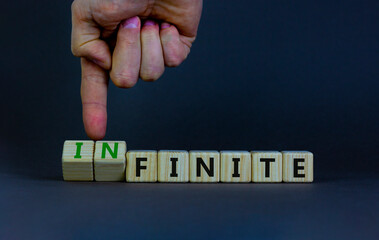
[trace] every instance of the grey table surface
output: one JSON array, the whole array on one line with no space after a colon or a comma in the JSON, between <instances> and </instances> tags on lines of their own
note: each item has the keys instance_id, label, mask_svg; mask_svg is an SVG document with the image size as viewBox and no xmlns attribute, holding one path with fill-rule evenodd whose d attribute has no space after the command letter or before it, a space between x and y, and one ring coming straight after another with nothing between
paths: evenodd
<instances>
[{"instance_id":1,"label":"grey table surface","mask_svg":"<svg viewBox=\"0 0 379 240\"><path fill-rule=\"evenodd\" d=\"M40 178L9 174L0 174L0 239L7 239L379 239L378 222L378 192L379 182L376 176L345 176L332 178L320 177L312 184L192 184L135 183L64 182L60 176Z\"/></svg>"}]
</instances>

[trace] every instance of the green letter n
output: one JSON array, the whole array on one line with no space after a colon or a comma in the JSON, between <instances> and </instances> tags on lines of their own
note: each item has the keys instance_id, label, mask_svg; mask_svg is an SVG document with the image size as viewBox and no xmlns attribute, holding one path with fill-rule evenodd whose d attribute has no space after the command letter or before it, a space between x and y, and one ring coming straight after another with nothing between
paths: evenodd
<instances>
[{"instance_id":1,"label":"green letter n","mask_svg":"<svg viewBox=\"0 0 379 240\"><path fill-rule=\"evenodd\" d=\"M117 158L118 148L118 142L114 143L114 150L113 152L108 143L104 142L102 146L102 154L101 158L105 158L106 151L107 149L112 158Z\"/></svg>"}]
</instances>

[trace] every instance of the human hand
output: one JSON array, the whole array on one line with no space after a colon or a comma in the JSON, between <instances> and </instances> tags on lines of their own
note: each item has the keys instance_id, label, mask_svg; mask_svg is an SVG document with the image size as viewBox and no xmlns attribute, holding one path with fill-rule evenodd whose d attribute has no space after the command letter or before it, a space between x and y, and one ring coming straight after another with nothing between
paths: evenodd
<instances>
[{"instance_id":1,"label":"human hand","mask_svg":"<svg viewBox=\"0 0 379 240\"><path fill-rule=\"evenodd\" d=\"M95 140L101 139L105 136L107 120L107 109L106 111L108 80L110 76L114 84L121 88L129 88L135 85L139 77L146 81L153 81L159 78L164 72L164 66L173 67L178 66L186 58L195 39L202 9L202 0L75 0L72 5L72 51L74 55L81 58L82 76L81 93L83 108L83 122L88 136Z\"/></svg>"}]
</instances>

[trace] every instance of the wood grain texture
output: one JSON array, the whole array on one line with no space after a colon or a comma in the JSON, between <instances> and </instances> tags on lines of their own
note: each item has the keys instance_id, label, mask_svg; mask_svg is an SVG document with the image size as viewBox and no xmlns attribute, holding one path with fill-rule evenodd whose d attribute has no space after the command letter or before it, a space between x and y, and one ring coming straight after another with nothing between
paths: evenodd
<instances>
[{"instance_id":1,"label":"wood grain texture","mask_svg":"<svg viewBox=\"0 0 379 240\"><path fill-rule=\"evenodd\" d=\"M217 151L190 151L190 182L220 182L220 153ZM210 171L210 175L206 172L205 166ZM198 163L204 163L205 167L200 164ZM212 166L211 162L213 162L213 170Z\"/></svg>"},{"instance_id":2,"label":"wood grain texture","mask_svg":"<svg viewBox=\"0 0 379 240\"><path fill-rule=\"evenodd\" d=\"M158 153L158 182L189 182L189 155L188 151L170 150L160 150Z\"/></svg>"},{"instance_id":3,"label":"wood grain texture","mask_svg":"<svg viewBox=\"0 0 379 240\"><path fill-rule=\"evenodd\" d=\"M62 157L62 166L63 176L64 180L69 181L93 181L93 165L94 145L94 141L74 140L66 140L64 143Z\"/></svg>"},{"instance_id":4,"label":"wood grain texture","mask_svg":"<svg viewBox=\"0 0 379 240\"><path fill-rule=\"evenodd\" d=\"M129 182L157 182L157 151L151 150L134 150L127 153L126 181Z\"/></svg>"},{"instance_id":5,"label":"wood grain texture","mask_svg":"<svg viewBox=\"0 0 379 240\"><path fill-rule=\"evenodd\" d=\"M306 151L282 151L283 163L283 182L313 182L313 153Z\"/></svg>"},{"instance_id":6,"label":"wood grain texture","mask_svg":"<svg viewBox=\"0 0 379 240\"><path fill-rule=\"evenodd\" d=\"M125 181L125 170L126 160L125 156L127 148L125 141L97 141L95 146L94 165L94 173L96 181Z\"/></svg>"},{"instance_id":7,"label":"wood grain texture","mask_svg":"<svg viewBox=\"0 0 379 240\"><path fill-rule=\"evenodd\" d=\"M252 151L252 182L265 182L267 183L272 182L282 182L282 154L277 151Z\"/></svg>"},{"instance_id":8,"label":"wood grain texture","mask_svg":"<svg viewBox=\"0 0 379 240\"><path fill-rule=\"evenodd\" d=\"M220 168L221 176L221 182L251 182L251 154L246 151L220 151L221 160L221 164Z\"/></svg>"}]
</instances>

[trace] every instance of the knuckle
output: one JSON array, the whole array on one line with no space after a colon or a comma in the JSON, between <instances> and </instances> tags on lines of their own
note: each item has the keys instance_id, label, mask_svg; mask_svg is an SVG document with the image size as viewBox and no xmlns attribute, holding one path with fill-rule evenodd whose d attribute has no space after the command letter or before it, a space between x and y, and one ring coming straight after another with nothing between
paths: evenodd
<instances>
[{"instance_id":1,"label":"knuckle","mask_svg":"<svg viewBox=\"0 0 379 240\"><path fill-rule=\"evenodd\" d=\"M189 52L190 51L186 51L184 46L177 42L169 41L165 46L165 62L166 66L171 67L176 67L180 65L186 58Z\"/></svg>"},{"instance_id":2,"label":"knuckle","mask_svg":"<svg viewBox=\"0 0 379 240\"><path fill-rule=\"evenodd\" d=\"M155 81L163 74L164 70L163 66L162 68L153 67L149 67L141 70L140 77L142 80L150 82Z\"/></svg>"},{"instance_id":3,"label":"knuckle","mask_svg":"<svg viewBox=\"0 0 379 240\"><path fill-rule=\"evenodd\" d=\"M143 80L148 82L152 82L157 80L162 75L164 71L164 67L162 63L162 66L146 66L142 68L141 67L140 78Z\"/></svg>"},{"instance_id":4,"label":"knuckle","mask_svg":"<svg viewBox=\"0 0 379 240\"><path fill-rule=\"evenodd\" d=\"M141 79L144 81L148 82L152 82L156 81L159 77L151 75L141 75Z\"/></svg>"},{"instance_id":5,"label":"knuckle","mask_svg":"<svg viewBox=\"0 0 379 240\"><path fill-rule=\"evenodd\" d=\"M167 56L166 65L169 67L176 67L180 65L183 61L184 59L175 54L174 54Z\"/></svg>"},{"instance_id":6,"label":"knuckle","mask_svg":"<svg viewBox=\"0 0 379 240\"><path fill-rule=\"evenodd\" d=\"M136 83L139 77L134 74L127 72L112 72L111 74L111 78L115 85L120 88L129 88L133 87Z\"/></svg>"}]
</instances>

